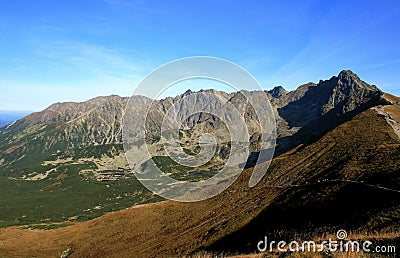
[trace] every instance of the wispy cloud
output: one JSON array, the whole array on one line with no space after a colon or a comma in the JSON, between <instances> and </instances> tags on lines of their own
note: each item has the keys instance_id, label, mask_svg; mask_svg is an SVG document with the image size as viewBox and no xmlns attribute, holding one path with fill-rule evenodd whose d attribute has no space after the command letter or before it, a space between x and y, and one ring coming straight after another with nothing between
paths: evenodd
<instances>
[{"instance_id":1,"label":"wispy cloud","mask_svg":"<svg viewBox=\"0 0 400 258\"><path fill-rule=\"evenodd\" d=\"M130 80L113 77L102 77L102 81L83 80L72 85L70 84L56 83L47 84L28 81L6 80L0 80L0 91L7 91L7 94L0 94L0 110L22 110L39 111L56 102L65 102L72 101L79 102L87 100L97 96L106 96L114 94L125 96L130 96L136 86L136 83Z\"/></svg>"},{"instance_id":2,"label":"wispy cloud","mask_svg":"<svg viewBox=\"0 0 400 258\"><path fill-rule=\"evenodd\" d=\"M35 48L35 54L38 58L31 63L26 69L39 71L42 76L42 80L31 80L29 76L16 79L11 79L3 78L0 82L0 90L8 93L0 95L0 109L27 110L40 110L55 102L72 101L83 101L99 95L107 95L116 94L126 96L131 95L134 89L143 76L150 72L150 68L146 66L146 61L137 60L126 54L103 46L73 41L57 41L53 42L37 44ZM45 70L40 71L42 66ZM13 62L18 62L18 60L13 60Z\"/></svg>"},{"instance_id":3,"label":"wispy cloud","mask_svg":"<svg viewBox=\"0 0 400 258\"><path fill-rule=\"evenodd\" d=\"M145 62L141 62L141 60L133 60L125 55L115 50L105 47L81 42L71 41L57 41L43 44L37 48L37 55L48 61L54 61L62 65L69 65L73 69L79 69L97 76L116 76L124 78L136 78L141 75L146 71Z\"/></svg>"}]
</instances>

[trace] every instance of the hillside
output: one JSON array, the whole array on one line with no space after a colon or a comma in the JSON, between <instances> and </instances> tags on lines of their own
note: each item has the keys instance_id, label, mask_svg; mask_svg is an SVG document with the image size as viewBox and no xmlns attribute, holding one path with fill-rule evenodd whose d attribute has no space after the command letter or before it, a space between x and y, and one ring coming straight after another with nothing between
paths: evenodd
<instances>
[{"instance_id":1,"label":"hillside","mask_svg":"<svg viewBox=\"0 0 400 258\"><path fill-rule=\"evenodd\" d=\"M128 99L114 95L105 97L99 97L80 103L67 102L54 104L42 111L31 114L6 127L0 128L0 187L5 190L0 192L0 208L8 212L0 213L0 226L49 223L91 219L105 213L129 207L133 205L157 201L162 199L153 195L137 181L126 161L122 142L122 124ZM261 101L264 93L269 98L276 118L277 134L275 157L302 143L310 143L324 133L370 107L380 104L389 103L379 89L363 81L353 72L346 70L327 80L322 80L317 84L309 83L289 92L281 87L277 87L270 91L250 93L258 106L267 105ZM180 120L194 110L206 107L212 112L218 109L220 98L238 109L245 120L249 131L248 135L252 153L248 161L248 166L252 165L260 150L260 124L250 104L245 101L241 92L229 93L213 90L189 91L177 96L155 101L149 114L147 139L155 161L175 178L179 180L200 180L212 176L218 171L229 156L229 134L223 124L215 117L202 112L189 117L184 123L186 128L180 131L184 151L189 154L198 152L197 143L200 136L205 132L217 135L219 140L216 152L211 162L200 168L192 169L178 165L166 157L160 139L160 130L162 118L170 107L175 107L176 118ZM129 100L134 108L132 115L144 113L151 100L145 97L135 96ZM132 130L140 130L133 119ZM145 163L139 162L138 169Z\"/></svg>"},{"instance_id":2,"label":"hillside","mask_svg":"<svg viewBox=\"0 0 400 258\"><path fill-rule=\"evenodd\" d=\"M0 252L6 256L55 256L68 249L71 257L97 257L101 256L120 257L133 257L175 256L207 250L217 253L255 253L256 243L265 236L290 238L294 236L320 236L324 233L333 235L336 229L341 228L360 234L364 237L369 234L374 235L376 240L398 244L399 237L400 201L400 140L384 117L372 109L368 109L347 122L327 133L312 144L300 146L274 159L266 177L254 188L248 188L247 181L252 169L247 169L238 180L225 192L209 200L193 203L179 203L168 201L134 207L121 211L108 214L93 220L54 230L32 230L17 228L9 228L1 229L1 238ZM390 106L394 109L400 111L400 106ZM386 236L379 240L379 234Z\"/></svg>"},{"instance_id":3,"label":"hillside","mask_svg":"<svg viewBox=\"0 0 400 258\"><path fill-rule=\"evenodd\" d=\"M227 93L213 90L189 91L177 96L153 101L143 96L134 96L130 99L117 96L98 97L81 103L57 103L40 112L34 113L0 129L0 256L55 256L64 251L73 257L124 256L178 256L205 252L235 254L256 252L256 243L266 235L278 239L326 237L342 227L358 237L365 235L376 238L383 243L398 243L400 214L399 192L400 188L400 110L399 99L363 81L351 71L345 70L327 80L302 85L293 91L286 91L281 85L269 91ZM232 145L227 127L213 112L230 105L237 109L246 123L251 152L242 175L224 192L208 200L192 203L165 201L145 188L137 179L126 161L122 137L124 120L131 119L130 131L134 145L141 140L135 134L144 128L134 119L149 109L146 122L145 139L141 144L147 144L154 162L173 178L185 181L199 181L217 174L229 157ZM205 133L214 135L217 140L215 152L209 161L200 166L190 167L179 164L167 156L161 137L162 120L167 115L173 124L183 122L179 130L179 143L185 153L191 155L199 152L198 140ZM248 187L255 159L264 145L259 121L252 104L272 108L276 121L276 146L274 158L268 169L269 160L259 165L267 171L262 181L252 188ZM138 170L144 172L148 161L135 156ZM133 104L127 119L125 106L128 101ZM253 103L245 100L245 94L251 94ZM265 94L271 102L271 106L262 101ZM211 112L192 112L205 109Z\"/></svg>"}]
</instances>

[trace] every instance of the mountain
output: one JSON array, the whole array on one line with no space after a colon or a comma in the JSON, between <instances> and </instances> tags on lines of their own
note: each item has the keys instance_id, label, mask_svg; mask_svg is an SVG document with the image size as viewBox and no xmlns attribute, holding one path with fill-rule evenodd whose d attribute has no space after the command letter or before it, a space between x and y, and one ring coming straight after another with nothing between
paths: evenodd
<instances>
[{"instance_id":1,"label":"mountain","mask_svg":"<svg viewBox=\"0 0 400 258\"><path fill-rule=\"evenodd\" d=\"M146 106L152 105L147 118L148 127L146 137L154 158L160 166L169 171L173 171L172 176L179 180L200 180L214 175L229 157L230 143L229 132L219 118L204 112L197 113L186 119L186 115L205 108L212 114L228 103L235 107L244 118L248 129L251 154L246 166L252 166L261 148L260 125L253 108L241 92L229 93L213 90L203 90L195 93L189 90L178 96L154 101L142 96L134 96L130 99L114 95L105 97L99 97L80 103L68 102L54 104L40 112L33 113L0 130L0 185L5 189L12 189L19 182L19 191L11 195L4 193L4 199L8 201L2 207L10 211L0 218L7 224L24 224L38 221L63 221L71 217L91 218L116 209L159 199L138 183L126 161L122 142L122 125L127 101L130 101L131 132L134 134L143 130L134 118L146 112ZM350 71L343 71L338 75L317 84L311 83L305 84L290 92L279 86L270 91L257 91L249 93L255 106L266 107L262 97L266 95L270 100L277 124L276 157L300 144L311 142L324 133L370 107L387 102L379 89L364 82ZM184 145L184 149L188 154L198 152L198 139L205 132L218 136L218 147L212 161L198 169L189 169L179 166L167 157L160 140L161 122L172 106L176 123L182 121L184 127L180 131ZM70 208L63 207L47 211L49 205L61 206L56 202L59 197L70 201ZM23 207L13 205L17 197L30 204ZM146 160L138 160L136 169L141 169ZM43 200L26 194L26 192L33 192L39 196L43 196ZM131 193L131 185L135 185L135 193ZM75 199L82 200L77 206ZM112 193L106 189L114 189Z\"/></svg>"},{"instance_id":2,"label":"mountain","mask_svg":"<svg viewBox=\"0 0 400 258\"><path fill-rule=\"evenodd\" d=\"M307 146L302 145L274 159L265 178L254 188L248 188L248 180L252 169L246 169L234 184L221 194L208 200L192 203L179 203L168 201L134 207L121 211L108 214L97 219L53 230L33 230L10 228L0 230L0 238L5 240L0 248L0 252L6 256L52 256L66 252L73 257L133 257L175 257L192 254L199 257L215 254L225 254L256 253L256 244L266 236L273 240L314 239L332 237L338 229L346 229L350 234L351 239L367 239L376 244L399 246L400 192L400 140L384 117L373 109L368 109L335 128ZM390 104L384 108L390 108L400 115L400 106ZM360 256L368 256L361 252Z\"/></svg>"},{"instance_id":3,"label":"mountain","mask_svg":"<svg viewBox=\"0 0 400 258\"><path fill-rule=\"evenodd\" d=\"M40 163L47 159L59 159L75 157L89 157L99 153L92 152L100 146L107 146L106 154L113 156L111 149L120 152L122 143L122 119L125 107L128 99L114 95L107 97L98 97L82 103L57 103L40 112L34 113L0 130L0 149L5 151L0 156L2 163L0 169L9 175L16 174L20 175L19 164L36 162ZM377 87L367 84L350 71L342 71L339 75L325 81L321 81L317 84L309 83L301 86L294 91L288 92L281 87L266 92L271 101L277 122L278 145L277 154L282 153L297 145L306 138L312 138L329 130L358 113L376 105L383 104L387 102L383 97L383 93ZM155 112L149 113L150 135L160 134L161 122L167 111L173 104L179 103L178 110L174 110L179 120L193 110L200 109L205 106L211 106L210 113L220 108L219 98L209 96L221 96L243 113L249 129L250 138L260 133L259 124L254 117L250 104L243 107L243 95L239 92L229 94L212 90L206 90L198 92L189 91L177 97L160 100L153 103ZM198 113L185 121L187 128L194 129L208 122L208 114ZM152 102L148 98L140 96L134 96L130 100L135 108L134 112L143 113L143 105ZM208 126L218 130L222 123L215 123ZM253 92L255 98L265 92ZM264 103L254 103L259 106ZM31 153L36 153L34 158ZM213 121L217 120L214 116Z\"/></svg>"},{"instance_id":4,"label":"mountain","mask_svg":"<svg viewBox=\"0 0 400 258\"><path fill-rule=\"evenodd\" d=\"M383 94L376 86L370 85L361 80L357 75L348 70L340 71L339 76L335 76L328 80L321 81L317 84L309 83L301 86L297 89L278 98L277 102L278 121L285 125L281 139L278 139L278 144L283 145L283 149L278 149L278 153L282 153L304 141L311 140L321 134L330 130L357 114L373 106L381 104L387 104L386 100L382 98Z\"/></svg>"},{"instance_id":5,"label":"mountain","mask_svg":"<svg viewBox=\"0 0 400 258\"><path fill-rule=\"evenodd\" d=\"M68 248L75 256L174 256L204 252L254 253L257 242L267 234L274 238L311 237L342 228L350 230L359 237L364 232L376 232L379 241L398 241L400 207L399 198L400 149L399 130L400 112L399 99L363 81L351 71L345 70L327 80L302 85L293 91L286 91L281 85L269 91L227 93L215 90L189 91L177 96L155 101L142 96L127 98L117 96L99 97L80 103L57 103L40 112L31 114L0 130L0 209L8 212L0 214L0 226L27 225L31 228L63 228L45 231L8 228L0 230L0 239L18 239L0 245L0 254L19 256L56 255ZM167 201L151 193L138 182L128 166L123 150L122 127L127 101L131 103L132 135L141 128L135 119L135 114L143 114L151 103L151 111L147 117L146 141L155 162L177 179L195 181L213 176L228 158L230 149L229 133L220 118L205 112L198 112L186 119L186 115L205 107L212 113L228 104L234 106L246 122L251 153L245 170L236 182L220 195L205 201L185 204ZM212 133L218 139L216 152L210 162L196 168L181 166L167 157L160 138L162 118L172 110L174 115L170 123L183 122L179 131L184 151L189 154L198 153L197 140L205 133ZM251 105L244 98L245 94L251 95L255 105L268 107L262 101L265 95L269 98L276 121L277 135L275 156L264 178L253 189L247 186L255 158L262 149L260 123ZM93 219L108 212L120 210L130 206L134 207ZM140 160L138 168L145 164Z\"/></svg>"}]
</instances>

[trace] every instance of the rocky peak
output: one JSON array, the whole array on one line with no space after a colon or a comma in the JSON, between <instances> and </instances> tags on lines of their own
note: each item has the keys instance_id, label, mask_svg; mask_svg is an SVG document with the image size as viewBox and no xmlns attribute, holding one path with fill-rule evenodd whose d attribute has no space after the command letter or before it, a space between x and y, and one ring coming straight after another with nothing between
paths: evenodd
<instances>
[{"instance_id":1,"label":"rocky peak","mask_svg":"<svg viewBox=\"0 0 400 258\"><path fill-rule=\"evenodd\" d=\"M336 76L334 76L328 80L320 81L313 92L314 98L314 104L321 105L320 111L322 115L334 110L339 115L354 111L361 107L374 105L381 102L381 97L383 94L377 87L369 84L360 79L357 75L350 70L343 70ZM308 92L309 96L312 92Z\"/></svg>"},{"instance_id":2,"label":"rocky peak","mask_svg":"<svg viewBox=\"0 0 400 258\"><path fill-rule=\"evenodd\" d=\"M287 92L282 86L278 86L267 92L273 106L277 123L278 134L291 144L300 143L303 138L312 133L316 135L330 129L334 126L341 123L344 119L375 105L381 104L383 94L378 88L363 81L355 74L349 70L345 70L328 80L321 81L317 84L309 83L302 85L293 91ZM113 95L99 97L80 103L70 102L53 104L42 112L37 112L19 120L11 126L4 129L0 133L12 137L14 133L26 131L29 135L33 132L32 139L36 139L40 136L42 141L50 143L42 149L50 149L58 144L63 144L64 149L106 144L120 144L122 137L122 123L128 98ZM172 107L177 120L182 121L189 128L198 128L212 122L212 129L222 128L221 124L211 117L203 114L188 116L194 110L205 108L212 114L216 110L220 110L224 103L219 97L228 101L236 107L244 116L249 125L251 134L257 133L258 125L253 111L248 104L243 93L252 95L259 105L264 105L261 98L256 97L265 93L265 91L227 93L215 90L203 90L198 92L188 91L173 98L168 98L154 101L144 96L135 96L129 99L134 114L141 114L147 111L147 106L153 102L155 112L151 113L149 117L150 132L158 132L162 120L167 111ZM134 115L124 119L131 119L133 124L133 131L138 130ZM281 141L282 151L292 146ZM289 137L297 134L298 142Z\"/></svg>"},{"instance_id":3,"label":"rocky peak","mask_svg":"<svg viewBox=\"0 0 400 258\"><path fill-rule=\"evenodd\" d=\"M187 90L182 94L181 93L181 97L187 96L193 94L193 91L189 89Z\"/></svg>"},{"instance_id":4,"label":"rocky peak","mask_svg":"<svg viewBox=\"0 0 400 258\"><path fill-rule=\"evenodd\" d=\"M357 78L359 81L359 77L354 73L350 70L342 70L337 77L340 78L352 78L350 77Z\"/></svg>"},{"instance_id":5,"label":"rocky peak","mask_svg":"<svg viewBox=\"0 0 400 258\"><path fill-rule=\"evenodd\" d=\"M337 77L333 77L332 79L337 80L338 85L344 85L349 87L353 87L356 86L357 88L361 88L374 91L379 91L379 90L376 86L372 85L369 84L363 81L354 73L350 70L342 70Z\"/></svg>"},{"instance_id":6,"label":"rocky peak","mask_svg":"<svg viewBox=\"0 0 400 258\"><path fill-rule=\"evenodd\" d=\"M287 91L281 86L277 86L272 89L273 90L268 91L269 95L270 93L272 97L277 98L281 97L283 95L287 94Z\"/></svg>"},{"instance_id":7,"label":"rocky peak","mask_svg":"<svg viewBox=\"0 0 400 258\"><path fill-rule=\"evenodd\" d=\"M127 99L126 97L122 97L117 95L112 95L108 96L101 96L93 98L87 101L86 102L86 103L91 104L97 105L101 105L107 102L113 102L126 101Z\"/></svg>"},{"instance_id":8,"label":"rocky peak","mask_svg":"<svg viewBox=\"0 0 400 258\"><path fill-rule=\"evenodd\" d=\"M287 105L288 103L296 101L303 98L306 94L308 92L309 92L310 87L314 87L318 85L312 82L310 82L300 86L295 90L290 92L286 95L284 95L285 97L283 103L283 105Z\"/></svg>"},{"instance_id":9,"label":"rocky peak","mask_svg":"<svg viewBox=\"0 0 400 258\"><path fill-rule=\"evenodd\" d=\"M359 78L356 74L349 70L343 70L336 76L334 76L327 80L322 80L317 84L310 83L300 86L295 90L288 93L278 105L278 120L281 119L283 125L287 123L288 127L279 128L283 135L289 135L296 131L297 139L290 139L287 144L291 147L295 144L301 143L302 137L313 135L318 135L329 130L351 117L371 107L384 103L382 97L383 93L376 86L370 85Z\"/></svg>"}]
</instances>

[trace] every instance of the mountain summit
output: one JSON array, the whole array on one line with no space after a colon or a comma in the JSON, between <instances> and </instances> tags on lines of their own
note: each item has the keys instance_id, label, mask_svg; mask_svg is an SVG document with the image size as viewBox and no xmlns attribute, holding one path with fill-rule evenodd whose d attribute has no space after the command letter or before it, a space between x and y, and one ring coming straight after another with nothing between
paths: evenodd
<instances>
[{"instance_id":1,"label":"mountain summit","mask_svg":"<svg viewBox=\"0 0 400 258\"><path fill-rule=\"evenodd\" d=\"M17 156L14 162L2 163L15 170L7 175L3 165L0 180L2 191L0 220L3 226L20 224L29 227L9 227L0 229L1 255L8 257L53 256L58 253L79 257L152 257L213 256L234 254L275 255L278 251L259 254L256 244L267 237L272 240L301 239L314 240L318 243L334 238L339 229L348 231L350 240L368 241L381 246L398 246L400 224L400 138L396 133L400 120L400 99L364 84L355 77L343 74L317 84L309 83L278 98L270 96L275 109L279 130L278 147L288 139L287 151L274 158L265 176L256 187L249 188L247 183L254 169L247 168L228 189L215 197L200 202L184 203L165 201L122 209L132 205L158 201L133 178L129 178L129 171L123 169L117 143L101 144L90 143L87 147L78 147L68 154L61 149L42 161L30 164L26 156ZM9 141L2 140L2 144L9 144L2 154L32 154L36 159L43 149L36 148L36 153L28 153L23 146L30 146L28 140L35 141L34 137L47 139L46 131L54 123L53 134L70 121L78 127L90 122L94 110L87 108L85 113L74 116L76 120L46 122L22 131L8 131L11 127L2 131ZM180 132L184 139L183 146L190 154L190 135L196 134L199 126L211 129L219 129L221 125L208 118L196 116L187 123L188 127ZM174 164L163 156L156 156L153 160L173 175L208 173L219 166L214 159L207 169L189 170ZM156 108L161 111L174 101L181 100L180 96L156 102ZM234 93L225 95L234 104L242 103L240 94ZM251 110L246 110L244 114L253 131L258 128L252 124ZM200 101L206 101L205 95L193 92L188 96ZM361 252L359 257L375 257L376 253L370 254ZM188 104L181 106L180 112L184 112L192 106ZM156 136L149 144L158 148ZM83 139L87 136L72 135L72 139ZM95 110L100 110L106 102L99 103ZM288 149L294 141L300 142L294 148ZM229 149L224 146L222 153L229 154ZM43 148L55 143L50 142L39 146ZM18 159L27 161L24 167ZM307 112L314 112L315 117L309 116ZM105 213L101 218L89 220ZM152 122L157 121L158 117L153 117ZM46 129L38 132L46 124Z\"/></svg>"},{"instance_id":2,"label":"mountain summit","mask_svg":"<svg viewBox=\"0 0 400 258\"><path fill-rule=\"evenodd\" d=\"M44 195L49 191L61 194L78 195L89 199L90 193L107 187L99 182L114 184L115 189L100 206L109 207L102 209L93 209L83 212L84 216L97 216L107 210L114 209L116 205L124 207L149 200L158 199L153 196L137 182L126 160L122 140L122 127L127 101L134 107L133 114L144 114L148 105L152 102L152 109L147 118L146 140L152 157L178 179L200 180L212 176L223 166L230 154L230 134L223 122L212 114L221 108L221 98L237 109L244 118L247 127L251 153L247 162L247 167L252 166L262 149L261 127L253 108L245 99L241 92L229 93L213 90L203 90L196 92L188 90L184 94L159 100L154 100L141 96L126 98L114 95L97 97L81 103L70 102L54 104L40 112L33 113L11 124L0 129L0 177L25 182L27 188L36 187L38 196ZM283 154L297 146L310 144L327 132L371 107L387 103L383 92L361 80L357 75L347 70L329 79L316 83L307 83L290 92L279 86L270 91L255 91L250 93L255 101L261 101L261 95L266 94L270 100L276 121L277 133L275 157ZM198 169L192 169L178 166L165 153L160 135L163 118L172 106L176 122L183 121L182 127L179 133L182 148L189 156L199 152L198 142L202 134L207 133L215 135L218 141L214 156L210 162ZM61 209L52 216L58 220L77 213L71 210L61 212ZM147 161L135 157L136 170L145 167ZM137 191L134 195L126 193L128 184L136 185ZM194 110L201 110L206 106L211 114L202 112L186 117ZM141 130L133 116L131 132ZM82 208L79 204L75 209L88 210L87 201L82 201ZM30 207L37 217L41 215L41 208ZM66 183L60 174L73 176ZM254 103L262 107L265 103ZM123 201L113 201L118 197ZM57 184L66 188L57 188ZM8 222L8 218L0 218ZM42 209L47 209L45 204Z\"/></svg>"},{"instance_id":3,"label":"mountain summit","mask_svg":"<svg viewBox=\"0 0 400 258\"><path fill-rule=\"evenodd\" d=\"M241 92L229 93L214 90L188 91L181 95L154 101L141 95L128 98L114 96L99 97L80 103L57 103L40 112L34 113L0 129L0 209L0 227L26 225L46 229L70 225L64 228L49 230L30 230L13 227L0 229L0 252L6 256L53 256L57 253L65 253L77 256L176 257L203 251L214 253L255 253L258 242L266 236L276 239L291 239L333 235L337 229L345 229L358 239L365 239L365 232L374 232L368 239L387 244L397 244L399 237L400 113L399 98L382 92L378 88L363 81L351 71L345 70L327 80L302 85L290 92L279 86L270 91L247 92L262 106L260 95L268 96L276 119L277 135L275 154L266 174L255 187L249 188L249 180L256 158L263 149L260 124L254 111ZM153 103L147 117L147 124L145 142L152 161L175 180L198 181L214 176L223 167L231 152L230 134L223 122L212 114L228 103L237 109L246 122L251 152L243 172L231 186L219 195L201 202L183 203L165 201L148 190L137 180L127 163L122 141L122 126L128 100L133 108L133 115L146 113L148 104ZM194 155L201 151L199 138L206 133L214 135L218 145L209 161L197 167L184 166L176 162L166 154L160 134L163 119L168 113L172 109L171 123L182 121L179 131L179 147L188 155ZM150 160L141 160L137 154L134 158L135 168L145 172ZM132 115L132 135L143 127L138 126ZM186 116L206 106L211 113L201 112Z\"/></svg>"},{"instance_id":4,"label":"mountain summit","mask_svg":"<svg viewBox=\"0 0 400 258\"><path fill-rule=\"evenodd\" d=\"M271 94L271 96L275 98L279 98L283 95L287 93L287 91L281 86L277 86L272 89L273 90L268 91L269 94Z\"/></svg>"},{"instance_id":5,"label":"mountain summit","mask_svg":"<svg viewBox=\"0 0 400 258\"><path fill-rule=\"evenodd\" d=\"M53 104L43 111L31 114L17 121L11 125L1 128L0 149L3 150L0 155L0 171L7 174L22 173L19 164L23 164L27 161L40 164L45 160L51 157L56 159L79 156L96 146L108 146L122 151L122 122L124 111L128 98L113 96L99 97L80 103L69 102ZM309 83L289 92L280 86L266 92L270 99L277 121L278 144L277 151L278 155L303 142L319 135L331 129L366 109L387 102L382 98L383 94L378 88L363 81L355 74L349 70L343 70L338 75L317 84ZM212 101L207 92L219 95L237 107L244 105L239 93L227 93L211 90L196 92L189 90L177 97L154 101L154 107L161 112L149 118L150 134L156 135L166 111L174 103L179 103L179 109L175 111L178 117L182 117L190 110L200 105L212 105ZM186 124L188 129L200 128L207 123L209 128L218 129L222 124L218 122L210 124L206 119L208 115L198 114L187 119ZM244 116L249 126L249 138L256 139L259 132L256 121L254 120L250 106L244 108ZM134 96L129 100L134 102L135 111L139 113L145 112L141 103L150 103L150 99L140 96ZM262 92L252 92L256 95ZM34 152L36 155L27 155Z\"/></svg>"}]
</instances>

